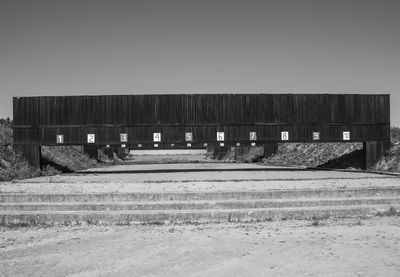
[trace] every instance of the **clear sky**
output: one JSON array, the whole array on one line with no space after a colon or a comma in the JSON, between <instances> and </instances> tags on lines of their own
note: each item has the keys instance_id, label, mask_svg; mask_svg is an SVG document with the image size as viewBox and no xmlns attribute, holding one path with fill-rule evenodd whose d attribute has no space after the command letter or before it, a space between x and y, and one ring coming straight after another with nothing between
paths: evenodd
<instances>
[{"instance_id":1,"label":"clear sky","mask_svg":"<svg viewBox=\"0 0 400 277\"><path fill-rule=\"evenodd\" d=\"M278 0L274 1L230 0L159 0L126 1L114 0L105 1L99 0L48 0L0 0L0 117L12 116L12 96L154 93L367 93L391 93L391 125L400 125L400 0L378 0Z\"/></svg>"}]
</instances>

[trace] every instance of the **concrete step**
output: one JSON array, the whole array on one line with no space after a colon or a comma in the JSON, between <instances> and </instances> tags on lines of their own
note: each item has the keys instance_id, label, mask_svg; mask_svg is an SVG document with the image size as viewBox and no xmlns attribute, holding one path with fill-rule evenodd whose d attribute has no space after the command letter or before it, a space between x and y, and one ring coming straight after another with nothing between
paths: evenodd
<instances>
[{"instance_id":1,"label":"concrete step","mask_svg":"<svg viewBox=\"0 0 400 277\"><path fill-rule=\"evenodd\" d=\"M153 223L157 224L172 223L194 223L213 222L236 221L246 222L249 221L264 221L294 219L321 219L331 217L341 218L374 216L380 213L384 213L393 210L400 211L400 205L357 205L355 206L329 206L307 207L281 208L251 209L184 210L159 210L137 211L27 211L23 212L15 211L5 211L1 212L1 225L6 226L40 225L77 224L149 224Z\"/></svg>"},{"instance_id":2,"label":"concrete step","mask_svg":"<svg viewBox=\"0 0 400 277\"><path fill-rule=\"evenodd\" d=\"M0 203L31 202L105 202L138 201L180 201L203 200L227 200L232 199L236 200L255 199L290 199L299 198L354 197L391 196L400 196L400 187L366 187L368 188L332 189L326 188L314 189L267 190L263 191L237 191L187 192L163 192L149 193L145 192L129 193L94 193L72 194L35 194L13 193L0 193Z\"/></svg>"},{"instance_id":3,"label":"concrete step","mask_svg":"<svg viewBox=\"0 0 400 277\"><path fill-rule=\"evenodd\" d=\"M141 201L131 202L59 202L28 202L6 203L0 203L0 216L2 211L72 211L136 211L159 210L187 210L228 209L254 209L277 208L302 207L335 206L378 205L393 205L400 204L400 197L384 196L374 196L370 197L356 197L338 198L310 198L278 199L230 200L210 200L170 201L155 201L145 202Z\"/></svg>"}]
</instances>

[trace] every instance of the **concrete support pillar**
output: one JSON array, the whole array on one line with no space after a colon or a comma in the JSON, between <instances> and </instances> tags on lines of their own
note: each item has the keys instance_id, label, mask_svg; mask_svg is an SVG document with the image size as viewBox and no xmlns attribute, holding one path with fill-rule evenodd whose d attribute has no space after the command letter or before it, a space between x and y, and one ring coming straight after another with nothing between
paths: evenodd
<instances>
[{"instance_id":1,"label":"concrete support pillar","mask_svg":"<svg viewBox=\"0 0 400 277\"><path fill-rule=\"evenodd\" d=\"M368 141L363 143L364 157L364 169L368 169L372 168L385 153L389 150L390 146L390 141Z\"/></svg>"},{"instance_id":2,"label":"concrete support pillar","mask_svg":"<svg viewBox=\"0 0 400 277\"><path fill-rule=\"evenodd\" d=\"M113 159L114 157L114 152L113 148L109 147L105 147L107 148L104 148L104 152L107 156L109 159Z\"/></svg>"},{"instance_id":3,"label":"concrete support pillar","mask_svg":"<svg viewBox=\"0 0 400 277\"><path fill-rule=\"evenodd\" d=\"M14 149L23 155L31 166L38 169L41 169L42 165L41 150L41 145L27 144L25 145L14 145Z\"/></svg>"},{"instance_id":4,"label":"concrete support pillar","mask_svg":"<svg viewBox=\"0 0 400 277\"><path fill-rule=\"evenodd\" d=\"M90 158L94 159L98 159L98 146L94 145L84 145L83 148L84 153L86 153Z\"/></svg>"},{"instance_id":5,"label":"concrete support pillar","mask_svg":"<svg viewBox=\"0 0 400 277\"><path fill-rule=\"evenodd\" d=\"M114 147L114 152L117 154L118 158L123 160L126 159L129 150L126 148L120 147L116 147L115 149Z\"/></svg>"},{"instance_id":6,"label":"concrete support pillar","mask_svg":"<svg viewBox=\"0 0 400 277\"><path fill-rule=\"evenodd\" d=\"M278 151L278 143L265 143L264 146L264 157L268 157L274 154Z\"/></svg>"},{"instance_id":7,"label":"concrete support pillar","mask_svg":"<svg viewBox=\"0 0 400 277\"><path fill-rule=\"evenodd\" d=\"M207 156L208 156L213 159L217 159L220 160L224 158L228 152L228 147L224 146L208 146L207 149Z\"/></svg>"}]
</instances>

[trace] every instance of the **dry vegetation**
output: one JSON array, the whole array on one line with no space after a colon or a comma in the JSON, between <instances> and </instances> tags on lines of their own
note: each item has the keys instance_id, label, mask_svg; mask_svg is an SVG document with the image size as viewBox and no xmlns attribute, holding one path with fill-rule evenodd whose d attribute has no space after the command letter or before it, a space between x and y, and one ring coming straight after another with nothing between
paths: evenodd
<instances>
[{"instance_id":1,"label":"dry vegetation","mask_svg":"<svg viewBox=\"0 0 400 277\"><path fill-rule=\"evenodd\" d=\"M58 167L63 171L76 171L98 166L99 164L96 160L92 159L86 154L84 154L81 146L46 146L42 148L42 156L51 166Z\"/></svg>"},{"instance_id":2,"label":"dry vegetation","mask_svg":"<svg viewBox=\"0 0 400 277\"><path fill-rule=\"evenodd\" d=\"M383 171L400 172L400 128L396 127L392 128L391 129L391 138L392 146L390 150L386 153L384 157L381 158L379 162L375 165L374 169L379 171Z\"/></svg>"},{"instance_id":3,"label":"dry vegetation","mask_svg":"<svg viewBox=\"0 0 400 277\"><path fill-rule=\"evenodd\" d=\"M278 152L274 155L266 159L262 159L264 163L272 165L297 165L312 167L320 166L345 155L350 157L352 153L357 154L359 150L363 148L362 143L288 143L284 144L279 144ZM361 164L356 162L350 165L352 167L360 168Z\"/></svg>"}]
</instances>

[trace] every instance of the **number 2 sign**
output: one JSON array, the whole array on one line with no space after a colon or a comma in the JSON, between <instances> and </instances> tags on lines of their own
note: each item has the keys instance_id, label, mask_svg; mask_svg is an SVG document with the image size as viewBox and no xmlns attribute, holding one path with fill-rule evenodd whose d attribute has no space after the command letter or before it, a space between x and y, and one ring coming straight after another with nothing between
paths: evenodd
<instances>
[{"instance_id":1,"label":"number 2 sign","mask_svg":"<svg viewBox=\"0 0 400 277\"><path fill-rule=\"evenodd\" d=\"M87 134L87 143L95 143L95 134Z\"/></svg>"}]
</instances>

